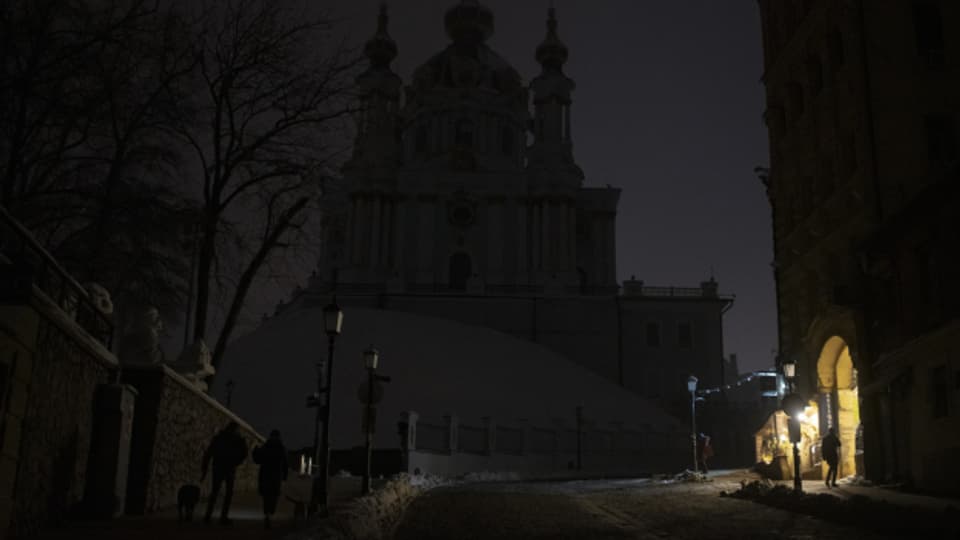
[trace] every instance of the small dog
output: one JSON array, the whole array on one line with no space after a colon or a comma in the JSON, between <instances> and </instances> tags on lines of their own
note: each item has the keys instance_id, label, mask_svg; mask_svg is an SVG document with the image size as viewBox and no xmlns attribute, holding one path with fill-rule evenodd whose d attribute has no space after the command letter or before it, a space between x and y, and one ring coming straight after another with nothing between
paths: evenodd
<instances>
[{"instance_id":1,"label":"small dog","mask_svg":"<svg viewBox=\"0 0 960 540\"><path fill-rule=\"evenodd\" d=\"M194 509L200 498L200 486L188 484L183 486L178 490L177 499L178 513L180 521L192 521Z\"/></svg>"}]
</instances>

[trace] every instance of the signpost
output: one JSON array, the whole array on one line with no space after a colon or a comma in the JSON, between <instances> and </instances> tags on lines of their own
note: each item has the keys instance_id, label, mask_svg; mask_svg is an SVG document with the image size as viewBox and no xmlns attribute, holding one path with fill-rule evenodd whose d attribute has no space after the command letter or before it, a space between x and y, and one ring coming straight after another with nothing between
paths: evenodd
<instances>
[{"instance_id":1,"label":"signpost","mask_svg":"<svg viewBox=\"0 0 960 540\"><path fill-rule=\"evenodd\" d=\"M376 415L376 404L382 400L384 391L381 383L389 383L392 378L376 374L379 352L372 347L363 353L368 374L367 381L358 388L357 396L360 402L364 404L362 428L366 434L365 455L365 469L362 484L362 493L367 495L370 491L371 481L371 464L373 435L375 431Z\"/></svg>"}]
</instances>

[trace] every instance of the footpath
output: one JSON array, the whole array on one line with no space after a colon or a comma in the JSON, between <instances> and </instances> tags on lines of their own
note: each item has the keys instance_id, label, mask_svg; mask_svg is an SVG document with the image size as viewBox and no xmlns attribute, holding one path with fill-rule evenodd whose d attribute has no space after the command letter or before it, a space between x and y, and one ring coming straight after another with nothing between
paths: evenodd
<instances>
[{"instance_id":1,"label":"footpath","mask_svg":"<svg viewBox=\"0 0 960 540\"><path fill-rule=\"evenodd\" d=\"M264 529L261 497L254 493L234 494L229 516L232 521L231 525L221 525L217 522L219 515L219 500L210 524L204 524L203 517L206 507L206 500L201 500L195 509L192 522L180 522L176 507L143 516L123 516L112 520L78 521L42 530L36 540L164 540L168 539L185 540L213 539L220 540L267 540L280 539L305 528L309 522L303 518L295 519L293 502L281 498L270 529ZM331 509L335 510L356 497L359 491L359 479L334 479L331 497Z\"/></svg>"}]
</instances>

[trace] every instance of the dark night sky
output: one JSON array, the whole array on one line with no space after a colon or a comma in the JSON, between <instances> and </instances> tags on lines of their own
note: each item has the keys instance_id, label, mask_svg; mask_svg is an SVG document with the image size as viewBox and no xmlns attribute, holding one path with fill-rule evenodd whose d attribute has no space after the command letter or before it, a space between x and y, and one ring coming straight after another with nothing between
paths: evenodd
<instances>
[{"instance_id":1,"label":"dark night sky","mask_svg":"<svg viewBox=\"0 0 960 540\"><path fill-rule=\"evenodd\" d=\"M651 285L697 286L713 270L723 292L737 294L736 306L725 316L725 353L738 353L742 371L772 366L777 341L769 206L753 168L767 163L767 143L761 115L764 108L759 11L754 0L557 0L560 35L572 52L565 71L578 82L573 105L574 154L585 172L588 186L609 184L623 188L618 221L618 277L622 280L633 275ZM390 1L390 32L401 50L394 68L407 83L414 68L447 45L442 16L456 0ZM488 44L513 64L527 82L540 71L533 52L544 36L547 0L485 0L496 16L496 33ZM344 18L351 39L359 45L374 33L378 0L338 0L332 3L334 16Z\"/></svg>"}]
</instances>

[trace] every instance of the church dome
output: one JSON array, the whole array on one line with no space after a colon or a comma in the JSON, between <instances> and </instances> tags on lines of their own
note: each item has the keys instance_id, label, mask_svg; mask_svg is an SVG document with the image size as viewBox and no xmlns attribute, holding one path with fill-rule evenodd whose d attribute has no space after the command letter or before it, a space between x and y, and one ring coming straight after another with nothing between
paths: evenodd
<instances>
[{"instance_id":1,"label":"church dome","mask_svg":"<svg viewBox=\"0 0 960 540\"><path fill-rule=\"evenodd\" d=\"M522 80L518 72L503 58L487 46L485 42L493 32L493 12L475 0L461 0L458 4L447 11L445 18L446 31L453 43L415 70L413 77L414 88L419 92L429 91L435 88L478 88L501 93L514 93L522 88Z\"/></svg>"},{"instance_id":2,"label":"church dome","mask_svg":"<svg viewBox=\"0 0 960 540\"><path fill-rule=\"evenodd\" d=\"M475 45L485 41L494 33L494 19L493 12L477 0L461 0L461 2L447 11L444 20L448 36L457 44Z\"/></svg>"}]
</instances>

